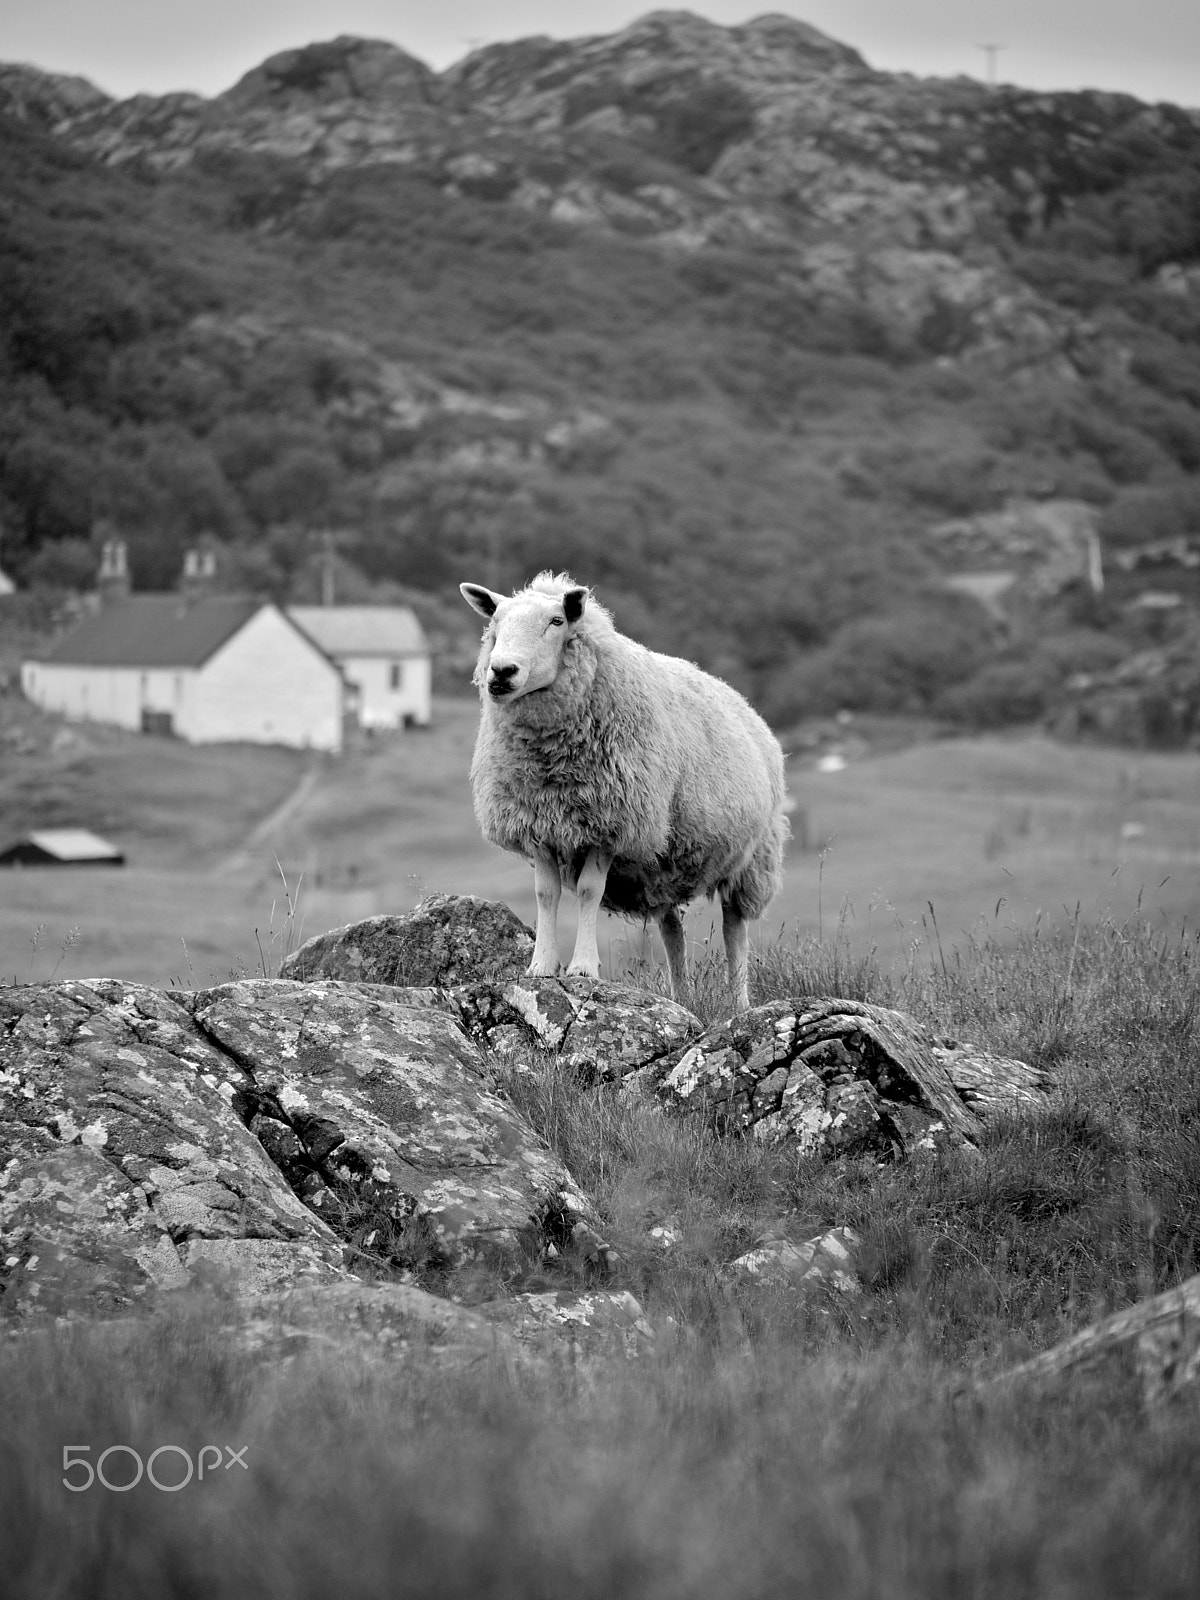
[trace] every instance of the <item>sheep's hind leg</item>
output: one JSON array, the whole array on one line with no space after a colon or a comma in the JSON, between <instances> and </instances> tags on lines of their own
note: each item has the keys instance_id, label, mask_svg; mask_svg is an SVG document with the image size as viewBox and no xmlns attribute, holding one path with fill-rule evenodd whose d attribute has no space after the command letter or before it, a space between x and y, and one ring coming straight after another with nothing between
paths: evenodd
<instances>
[{"instance_id":1,"label":"sheep's hind leg","mask_svg":"<svg viewBox=\"0 0 1200 1600\"><path fill-rule=\"evenodd\" d=\"M748 969L748 954L749 930L746 920L724 900L722 906L722 929L727 961L729 981L733 994L735 1010L749 1010Z\"/></svg>"},{"instance_id":2,"label":"sheep's hind leg","mask_svg":"<svg viewBox=\"0 0 1200 1600\"><path fill-rule=\"evenodd\" d=\"M666 954L671 993L673 998L680 999L685 991L687 976L685 936L682 921L677 909L673 908L665 912L659 920L659 927Z\"/></svg>"},{"instance_id":3,"label":"sheep's hind leg","mask_svg":"<svg viewBox=\"0 0 1200 1600\"><path fill-rule=\"evenodd\" d=\"M597 941L597 919L612 858L592 848L579 874L576 890L579 904L579 917L577 937L573 957L568 969L568 974L595 978L599 976L599 955Z\"/></svg>"},{"instance_id":4,"label":"sheep's hind leg","mask_svg":"<svg viewBox=\"0 0 1200 1600\"><path fill-rule=\"evenodd\" d=\"M535 945L528 974L535 976L555 976L560 966L557 941L557 916L561 893L561 878L557 860L553 855L540 854L534 860L535 895L537 906Z\"/></svg>"}]
</instances>

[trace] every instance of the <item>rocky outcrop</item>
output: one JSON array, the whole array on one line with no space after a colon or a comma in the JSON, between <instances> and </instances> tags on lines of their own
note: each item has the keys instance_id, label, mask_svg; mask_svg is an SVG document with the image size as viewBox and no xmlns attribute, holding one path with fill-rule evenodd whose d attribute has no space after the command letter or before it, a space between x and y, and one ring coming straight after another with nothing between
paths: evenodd
<instances>
[{"instance_id":1,"label":"rocky outcrop","mask_svg":"<svg viewBox=\"0 0 1200 1600\"><path fill-rule=\"evenodd\" d=\"M878 320L893 348L1012 366L1046 365L1070 372L1099 336L1082 316L1046 301L1016 275L997 238L1030 236L1138 147L1185 155L1200 142L1200 127L1188 113L1107 94L1038 94L961 79L923 80L872 71L855 51L795 19L768 15L729 29L682 11L659 11L610 36L561 41L539 38L486 47L439 75L388 42L344 37L276 54L212 101L182 94L114 102L90 85L21 67L0 68L0 106L105 162L171 170L202 157L212 162L263 156L299 165L304 175L287 204L298 215L319 201L321 181L344 168L386 167L415 173L449 192L516 206L561 223L635 235L685 253L748 247L771 250L801 312L848 311ZM252 220L286 227L283 214Z\"/></svg>"},{"instance_id":2,"label":"rocky outcrop","mask_svg":"<svg viewBox=\"0 0 1200 1600\"><path fill-rule=\"evenodd\" d=\"M888 1008L835 998L773 1001L716 1026L657 1068L658 1091L666 1102L701 1113L717 1131L751 1132L755 1137L795 1143L802 1151L828 1156L865 1154L889 1158L944 1144L973 1145L980 1128L979 1118L1002 1106L1024 1105L1044 1098L1046 1079L1026 1064L986 1056L960 1044L939 1044L909 1016Z\"/></svg>"},{"instance_id":3,"label":"rocky outcrop","mask_svg":"<svg viewBox=\"0 0 1200 1600\"><path fill-rule=\"evenodd\" d=\"M311 938L283 961L279 976L300 981L317 977L354 982L419 987L502 981L526 971L533 951L533 934L506 906L471 896L431 895L422 900L411 914L375 917Z\"/></svg>"},{"instance_id":4,"label":"rocky outcrop","mask_svg":"<svg viewBox=\"0 0 1200 1600\"><path fill-rule=\"evenodd\" d=\"M1004 614L1053 598L1072 585L1082 585L1098 593L1104 586L1098 527L1100 515L1095 507L1076 499L1012 503L1001 511L945 521L929 529L930 546L940 566L950 573L946 585L981 598L995 592ZM1003 577L1009 581L1002 587L995 581Z\"/></svg>"},{"instance_id":5,"label":"rocky outcrop","mask_svg":"<svg viewBox=\"0 0 1200 1600\"><path fill-rule=\"evenodd\" d=\"M517 1113L489 1088L483 1058L456 1021L425 994L383 987L254 979L190 996L186 1002L200 1031L245 1068L253 1082L234 1098L234 1109L263 1144L303 1202L367 1255L392 1263L450 1268L474 1258L511 1266L551 1242L600 1249L595 1213L563 1167Z\"/></svg>"},{"instance_id":6,"label":"rocky outcrop","mask_svg":"<svg viewBox=\"0 0 1200 1600\"><path fill-rule=\"evenodd\" d=\"M532 1050L551 1052L587 1081L617 1080L650 1067L700 1031L699 1021L683 1007L664 997L619 984L579 978L531 978L524 975L504 985L478 984L456 992L454 998L467 1029L501 1060Z\"/></svg>"},{"instance_id":7,"label":"rocky outcrop","mask_svg":"<svg viewBox=\"0 0 1200 1600\"><path fill-rule=\"evenodd\" d=\"M156 991L116 982L94 981L0 990L0 1122L3 1145L0 1189L2 1307L10 1314L120 1308L156 1289L179 1287L195 1277L229 1272L258 1291L302 1280L343 1275L341 1241L294 1193L263 1147L232 1108L252 1082L246 1070L197 1031L183 1006Z\"/></svg>"},{"instance_id":8,"label":"rocky outcrop","mask_svg":"<svg viewBox=\"0 0 1200 1600\"><path fill-rule=\"evenodd\" d=\"M888 1157L975 1138L981 1116L1043 1099L1047 1083L1034 1069L931 1037L900 1012L843 1000L780 1001L706 1030L681 1005L644 991L590 980L511 976L530 956L530 933L506 908L470 897L431 896L406 917L377 918L311 941L291 958L288 977L234 981L204 991L166 993L110 979L0 989L0 1314L27 1324L90 1313L118 1319L170 1292L208 1288L229 1310L230 1337L270 1360L354 1335L362 1354L396 1354L417 1339L452 1364L634 1356L650 1350L655 1334L634 1297L610 1279L621 1268L593 1204L504 1091L547 1056L597 1092L655 1090L671 1105L703 1112L715 1130L793 1141L803 1151ZM731 1277L854 1291L853 1234L838 1228L807 1240L772 1233L728 1267ZM671 1251L681 1240L676 1219L648 1229L647 1247Z\"/></svg>"},{"instance_id":9,"label":"rocky outcrop","mask_svg":"<svg viewBox=\"0 0 1200 1600\"><path fill-rule=\"evenodd\" d=\"M1124 1310L1112 1314L1066 1338L1062 1342L989 1380L989 1386L1023 1383L1047 1383L1115 1359L1127 1359L1131 1352L1147 1410L1160 1411L1178 1401L1193 1401L1200 1389L1200 1275L1194 1275L1176 1286Z\"/></svg>"},{"instance_id":10,"label":"rocky outcrop","mask_svg":"<svg viewBox=\"0 0 1200 1600\"><path fill-rule=\"evenodd\" d=\"M355 1267L447 1273L468 1262L503 1263L511 1276L549 1247L580 1250L603 1270L606 1256L594 1211L557 1158L488 1084L481 1054L451 1015L392 988L260 980L184 996L111 981L96 980L0 991L0 1208L2 1305L9 1314L120 1309L156 1291L214 1277L233 1281L243 1295L350 1277Z\"/></svg>"}]
</instances>

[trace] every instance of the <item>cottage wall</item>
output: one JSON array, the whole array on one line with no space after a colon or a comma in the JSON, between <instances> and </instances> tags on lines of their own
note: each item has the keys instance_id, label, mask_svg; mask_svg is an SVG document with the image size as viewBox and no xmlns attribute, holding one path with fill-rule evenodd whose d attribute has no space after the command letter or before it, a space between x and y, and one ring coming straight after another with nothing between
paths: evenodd
<instances>
[{"instance_id":1,"label":"cottage wall","mask_svg":"<svg viewBox=\"0 0 1200 1600\"><path fill-rule=\"evenodd\" d=\"M198 670L175 730L191 742L247 741L340 751L342 743L343 684L339 670L293 627L275 606L264 606Z\"/></svg>"},{"instance_id":2,"label":"cottage wall","mask_svg":"<svg viewBox=\"0 0 1200 1600\"><path fill-rule=\"evenodd\" d=\"M187 670L146 670L130 667L96 667L29 661L22 664L22 688L27 698L43 709L74 720L104 723L139 731L143 726L143 712L166 714L176 723L194 673Z\"/></svg>"},{"instance_id":3,"label":"cottage wall","mask_svg":"<svg viewBox=\"0 0 1200 1600\"><path fill-rule=\"evenodd\" d=\"M427 726L431 719L431 663L428 656L360 656L347 654L338 658L347 679L358 686L361 694L360 721L364 727L399 727L407 720ZM400 682L393 687L393 668Z\"/></svg>"}]
</instances>

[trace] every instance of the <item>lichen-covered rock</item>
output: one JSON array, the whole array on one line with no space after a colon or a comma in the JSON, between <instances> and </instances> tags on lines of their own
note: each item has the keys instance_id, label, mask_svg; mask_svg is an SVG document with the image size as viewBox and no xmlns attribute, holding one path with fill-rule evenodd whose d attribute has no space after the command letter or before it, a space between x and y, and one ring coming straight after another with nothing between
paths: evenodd
<instances>
[{"instance_id":1,"label":"lichen-covered rock","mask_svg":"<svg viewBox=\"0 0 1200 1600\"><path fill-rule=\"evenodd\" d=\"M731 1271L742 1276L786 1283L796 1287L825 1284L844 1293L858 1294L862 1287L854 1267L854 1251L859 1242L856 1234L848 1227L838 1227L800 1242L783 1237L766 1238L731 1263Z\"/></svg>"},{"instance_id":2,"label":"lichen-covered rock","mask_svg":"<svg viewBox=\"0 0 1200 1600\"><path fill-rule=\"evenodd\" d=\"M184 1008L155 990L115 981L97 980L0 990L0 1310L8 1315L57 1314L84 1309L115 1311L156 1290L181 1286L197 1275L249 1279L256 1287L343 1275L341 1246L331 1230L300 1203L232 1107L247 1079L237 1064L198 1034Z\"/></svg>"},{"instance_id":3,"label":"lichen-covered rock","mask_svg":"<svg viewBox=\"0 0 1200 1600\"><path fill-rule=\"evenodd\" d=\"M654 1347L654 1332L636 1298L627 1291L595 1291L583 1294L565 1291L521 1294L482 1305L478 1310L490 1323L509 1334L522 1349L544 1355L594 1358L618 1355L631 1359L648 1353Z\"/></svg>"},{"instance_id":4,"label":"lichen-covered rock","mask_svg":"<svg viewBox=\"0 0 1200 1600\"><path fill-rule=\"evenodd\" d=\"M688 1048L663 1061L656 1073L659 1091L669 1103L700 1109L719 1131L752 1132L756 1137L794 1142L803 1150L830 1156L845 1154L901 1155L945 1141L960 1144L974 1142L980 1125L957 1093L923 1028L898 1011L839 998L772 1001L711 1028Z\"/></svg>"},{"instance_id":5,"label":"lichen-covered rock","mask_svg":"<svg viewBox=\"0 0 1200 1600\"><path fill-rule=\"evenodd\" d=\"M342 1232L359 1216L375 1217L380 1228L405 1228L428 1261L449 1266L476 1258L513 1264L551 1244L572 1244L602 1260L606 1257L594 1211L565 1168L519 1114L490 1089L483 1056L448 1011L406 1001L406 992L385 987L267 979L236 982L189 997L198 1028L244 1068L250 1081L236 1105L308 1206Z\"/></svg>"},{"instance_id":6,"label":"lichen-covered rock","mask_svg":"<svg viewBox=\"0 0 1200 1600\"><path fill-rule=\"evenodd\" d=\"M501 1058L529 1047L553 1052L586 1079L617 1080L651 1065L701 1032L701 1025L691 1012L669 999L627 986L584 978L536 978L522 976L502 985L476 983L454 993L468 1030Z\"/></svg>"},{"instance_id":7,"label":"lichen-covered rock","mask_svg":"<svg viewBox=\"0 0 1200 1600\"><path fill-rule=\"evenodd\" d=\"M299 980L321 978L412 987L445 987L486 981L499 982L527 971L533 952L533 934L507 906L476 897L437 894L426 898L408 915L374 917L312 938L282 962L279 976Z\"/></svg>"},{"instance_id":8,"label":"lichen-covered rock","mask_svg":"<svg viewBox=\"0 0 1200 1600\"><path fill-rule=\"evenodd\" d=\"M613 1263L594 1212L561 1163L514 1108L492 1091L480 1049L431 993L333 982L245 981L190 995L171 995L115 981L98 980L0 990L0 1309L11 1315L100 1309L112 1315L156 1290L217 1281L243 1298L292 1288L305 1280L348 1281L363 1260L398 1272L410 1265L446 1274L472 1260L513 1274L570 1247L604 1269Z\"/></svg>"}]
</instances>

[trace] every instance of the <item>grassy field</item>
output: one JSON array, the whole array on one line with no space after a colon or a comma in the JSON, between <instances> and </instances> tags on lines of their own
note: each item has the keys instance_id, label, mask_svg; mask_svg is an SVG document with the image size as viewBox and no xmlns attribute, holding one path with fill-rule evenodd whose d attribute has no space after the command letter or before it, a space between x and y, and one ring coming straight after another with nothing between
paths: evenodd
<instances>
[{"instance_id":1,"label":"grassy field","mask_svg":"<svg viewBox=\"0 0 1200 1600\"><path fill-rule=\"evenodd\" d=\"M274 969L288 937L307 936L374 913L408 910L427 891L467 892L504 900L533 921L532 876L521 862L483 843L472 815L467 777L477 711L472 699L439 701L435 728L372 744L337 761L251 746L198 748L97 727L64 727L10 700L0 721L0 845L35 826L89 826L120 843L129 860L125 870L59 869L0 873L0 975L24 979L105 974L155 983L206 983L236 970ZM1041 922L1142 911L1170 926L1200 922L1200 757L1063 746L1032 735L927 742L881 753L852 746L846 767L827 774L800 756L791 761L794 833L785 888L756 935L761 943L840 933L857 954L874 948L883 967L902 966L940 941L947 953L987 930L1012 936ZM600 945L611 976L627 971L647 950L640 928L606 918ZM713 910L703 903L691 912L688 935L701 950L713 937ZM562 949L569 956L574 903L563 907ZM298 914L289 927L287 897L276 860L298 900Z\"/></svg>"}]
</instances>

